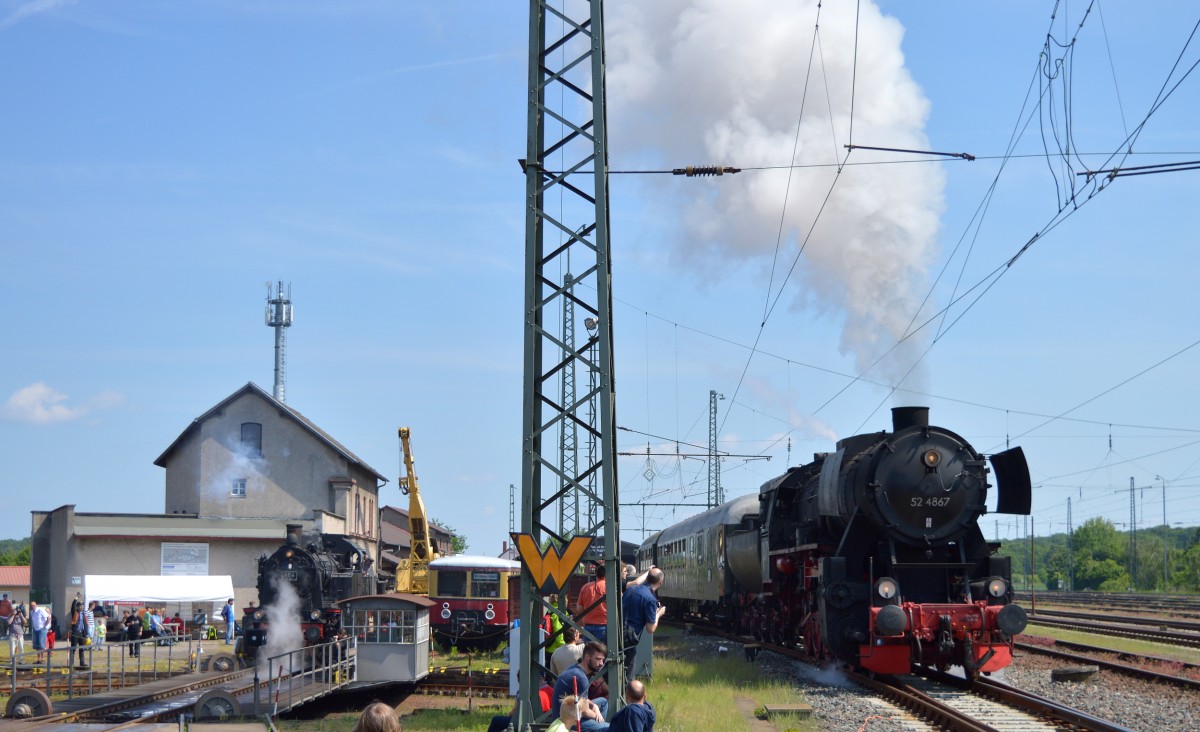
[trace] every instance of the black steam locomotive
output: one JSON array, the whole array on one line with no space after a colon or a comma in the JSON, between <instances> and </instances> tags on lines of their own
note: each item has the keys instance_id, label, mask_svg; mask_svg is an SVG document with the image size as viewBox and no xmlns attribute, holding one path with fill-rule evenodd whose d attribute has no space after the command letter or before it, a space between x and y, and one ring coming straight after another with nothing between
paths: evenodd
<instances>
[{"instance_id":1,"label":"black steam locomotive","mask_svg":"<svg viewBox=\"0 0 1200 732\"><path fill-rule=\"evenodd\" d=\"M714 619L745 633L785 644L801 644L812 657L837 659L881 673L906 673L913 663L936 667L961 666L970 674L989 673L1011 664L1012 637L1026 627L1026 612L1012 601L1010 559L995 555L999 544L986 542L978 525L989 487L986 460L955 432L929 425L927 407L894 408L892 431L852 436L837 443L835 452L817 454L813 460L763 484L757 496L746 496L674 525L649 538L639 549L639 564L662 566L670 580L658 592L670 611L693 613ZM998 513L1029 514L1032 486L1025 458L1019 447L989 457L997 478Z\"/></svg>"},{"instance_id":2,"label":"black steam locomotive","mask_svg":"<svg viewBox=\"0 0 1200 732\"><path fill-rule=\"evenodd\" d=\"M237 646L238 656L251 664L261 648L269 642L268 631L270 625L291 624L289 630L298 626L305 646L314 645L334 640L341 628L341 611L335 603L348 598L379 593L382 589L368 554L344 536L331 534L303 535L302 524L288 524L286 542L269 556L259 557L257 585L260 606L246 608L242 619L243 635Z\"/></svg>"}]
</instances>

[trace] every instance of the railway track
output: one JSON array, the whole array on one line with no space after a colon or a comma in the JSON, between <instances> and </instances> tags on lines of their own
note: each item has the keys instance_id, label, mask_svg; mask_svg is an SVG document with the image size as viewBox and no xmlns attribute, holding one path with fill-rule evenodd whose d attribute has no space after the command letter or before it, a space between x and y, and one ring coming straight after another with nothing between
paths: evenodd
<instances>
[{"instance_id":1,"label":"railway track","mask_svg":"<svg viewBox=\"0 0 1200 732\"><path fill-rule=\"evenodd\" d=\"M1130 732L1127 728L985 677L971 681L927 669L918 676L874 677L851 671L844 671L847 678L913 713L936 728L967 732L1025 732L1031 730L1072 730L1076 732ZM758 647L810 664L813 660L798 649L759 642ZM741 643L748 639L698 624L692 624L695 629Z\"/></svg>"},{"instance_id":2,"label":"railway track","mask_svg":"<svg viewBox=\"0 0 1200 732\"><path fill-rule=\"evenodd\" d=\"M1095 666L1103 670L1108 670L1144 680L1158 682L1193 690L1200 690L1200 680L1174 674L1170 674L1124 663L1097 658L1097 654L1115 656L1122 660L1152 661L1166 666L1200 674L1200 665L1156 657L1149 657L1139 654L1126 653L1088 645L1062 641L1057 641L1051 646L1020 642L1014 644L1017 649L1027 653L1034 653L1048 656L1074 664Z\"/></svg>"},{"instance_id":3,"label":"railway track","mask_svg":"<svg viewBox=\"0 0 1200 732\"><path fill-rule=\"evenodd\" d=\"M1027 591L1017 591L1015 597L1016 601L1027 607L1035 609L1040 605L1071 606L1094 608L1099 606L1116 610L1127 610L1139 612L1154 612L1182 617L1200 618L1200 596L1190 595L1163 595L1084 592L1039 592L1033 595Z\"/></svg>"},{"instance_id":4,"label":"railway track","mask_svg":"<svg viewBox=\"0 0 1200 732\"><path fill-rule=\"evenodd\" d=\"M32 688L19 689L10 699L10 708L15 708L14 717L29 717L22 719L5 719L5 732L19 732L46 728L51 725L102 722L148 722L178 715L181 710L203 699L207 691L223 686L226 693L237 693L252 688L253 683L244 681L254 673L250 668L230 673L200 674L126 688L118 692L118 697L102 704L71 711L52 713L49 698L40 689Z\"/></svg>"},{"instance_id":5,"label":"railway track","mask_svg":"<svg viewBox=\"0 0 1200 732\"><path fill-rule=\"evenodd\" d=\"M940 728L965 732L1025 732L1037 730L1085 730L1093 732L1129 732L1126 728L986 678L970 682L963 679L932 671L928 676L874 679L851 674L854 680Z\"/></svg>"},{"instance_id":6,"label":"railway track","mask_svg":"<svg viewBox=\"0 0 1200 732\"><path fill-rule=\"evenodd\" d=\"M1109 636L1129 638L1163 643L1178 646L1200 648L1200 634L1193 632L1169 630L1161 627L1150 627L1150 624L1128 625L1119 625L1076 619L1072 617L1053 617L1039 613L1030 617L1030 624L1074 630Z\"/></svg>"}]
</instances>

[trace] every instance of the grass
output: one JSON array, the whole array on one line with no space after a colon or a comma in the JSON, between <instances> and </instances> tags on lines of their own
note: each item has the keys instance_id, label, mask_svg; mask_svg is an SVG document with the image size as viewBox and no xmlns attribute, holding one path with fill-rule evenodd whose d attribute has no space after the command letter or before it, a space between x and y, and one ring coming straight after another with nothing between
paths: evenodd
<instances>
[{"instance_id":1,"label":"grass","mask_svg":"<svg viewBox=\"0 0 1200 732\"><path fill-rule=\"evenodd\" d=\"M665 655L655 658L655 676L646 682L648 696L658 713L655 729L664 732L681 732L699 729L742 730L750 728L748 722L736 706L734 697L749 696L757 707L772 704L798 703L805 700L794 684L762 677L755 666L732 654L725 654L713 659L675 658ZM815 723L786 715L774 717L772 721L779 730L817 730Z\"/></svg>"},{"instance_id":2,"label":"grass","mask_svg":"<svg viewBox=\"0 0 1200 732\"><path fill-rule=\"evenodd\" d=\"M1109 636L1038 625L1034 620L1025 631L1025 635L1033 635L1095 646L1117 651L1157 656L1192 663L1200 663L1200 649L1188 648L1161 643Z\"/></svg>"}]
</instances>

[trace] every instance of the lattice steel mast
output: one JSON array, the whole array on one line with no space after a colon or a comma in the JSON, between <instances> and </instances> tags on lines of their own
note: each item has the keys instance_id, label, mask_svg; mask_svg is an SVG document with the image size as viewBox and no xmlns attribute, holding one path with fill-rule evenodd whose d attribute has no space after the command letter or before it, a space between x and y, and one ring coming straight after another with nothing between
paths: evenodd
<instances>
[{"instance_id":1,"label":"lattice steel mast","mask_svg":"<svg viewBox=\"0 0 1200 732\"><path fill-rule=\"evenodd\" d=\"M604 55L602 3L561 0L559 8L544 0L531 0L528 81L527 157L522 162L526 179L526 262L522 504L522 530L539 544L563 538L552 529L561 503L594 502L603 513L580 524L577 534L596 536L610 580L607 586L609 654L608 682L614 699L619 699L620 573L613 378ZM541 715L537 687L543 668L535 655L541 644L534 633L544 609L554 612L540 597L528 570L522 573L519 693L516 728L524 730ZM599 451L572 472L565 470L552 438L574 424L599 440ZM598 325L585 344L568 346L557 327L564 297ZM552 391L560 371L573 363L596 375L596 386L576 400L565 401ZM568 260L576 274L569 290L558 282L558 272L566 272ZM589 427L585 414L594 402L599 419ZM588 477L599 474L599 491L588 488Z\"/></svg>"},{"instance_id":2,"label":"lattice steel mast","mask_svg":"<svg viewBox=\"0 0 1200 732\"><path fill-rule=\"evenodd\" d=\"M719 394L714 390L710 390L709 419L708 479L708 489L707 504L710 509L724 503L724 496L720 481L720 459L718 449L717 401L725 398L723 394Z\"/></svg>"},{"instance_id":3,"label":"lattice steel mast","mask_svg":"<svg viewBox=\"0 0 1200 732\"><path fill-rule=\"evenodd\" d=\"M574 352L575 342L573 283L573 276L569 272L564 276L562 304L562 354L566 361L560 372L560 403L573 404L576 399L576 360L567 355ZM568 420L560 425L559 446L559 464L565 476L576 475L578 460L578 426L575 420ZM580 524L580 491L569 490L559 502L559 514L558 531L561 536L568 537L578 533ZM568 479L560 479L560 490L568 489Z\"/></svg>"}]
</instances>

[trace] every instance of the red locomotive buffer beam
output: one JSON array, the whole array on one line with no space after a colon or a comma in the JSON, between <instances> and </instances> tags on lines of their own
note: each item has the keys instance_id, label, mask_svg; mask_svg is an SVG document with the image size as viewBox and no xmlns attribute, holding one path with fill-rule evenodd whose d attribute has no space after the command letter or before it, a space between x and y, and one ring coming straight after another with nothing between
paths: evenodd
<instances>
[{"instance_id":1,"label":"red locomotive buffer beam","mask_svg":"<svg viewBox=\"0 0 1200 732\"><path fill-rule=\"evenodd\" d=\"M985 600L968 604L926 604L908 603L871 608L871 637L869 643L859 645L860 661L863 667L875 672L892 675L909 673L913 662L932 667L964 666L970 676L997 671L1012 663L1012 637L1024 630L1027 620L1024 610L1018 605L989 606Z\"/></svg>"}]
</instances>

